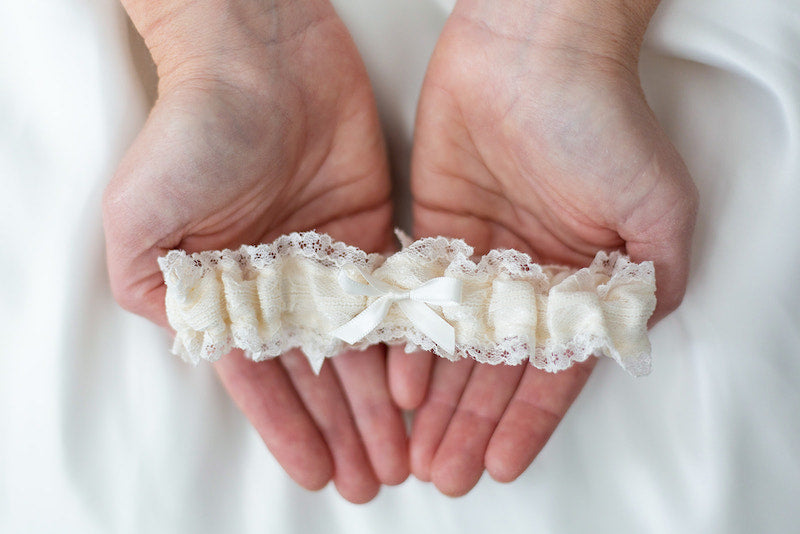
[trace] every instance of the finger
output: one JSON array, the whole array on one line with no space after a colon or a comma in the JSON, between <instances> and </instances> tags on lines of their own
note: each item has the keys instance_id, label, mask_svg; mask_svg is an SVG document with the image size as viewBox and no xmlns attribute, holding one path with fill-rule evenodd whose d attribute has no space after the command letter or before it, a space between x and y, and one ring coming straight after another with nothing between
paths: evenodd
<instances>
[{"instance_id":1,"label":"finger","mask_svg":"<svg viewBox=\"0 0 800 534\"><path fill-rule=\"evenodd\" d=\"M380 485L373 471L350 409L332 366L327 362L323 366L318 376L314 374L305 356L298 349L282 355L281 361L305 406L325 440L333 460L333 480L340 494L346 499L355 503L367 502L377 495Z\"/></svg>"},{"instance_id":2,"label":"finger","mask_svg":"<svg viewBox=\"0 0 800 534\"><path fill-rule=\"evenodd\" d=\"M453 362L443 359L435 359L429 392L423 403L417 411L413 422L410 443L410 459L412 472L419 480L431 481L431 465L437 449L445 433L474 365L474 361L469 359Z\"/></svg>"},{"instance_id":3,"label":"finger","mask_svg":"<svg viewBox=\"0 0 800 534\"><path fill-rule=\"evenodd\" d=\"M464 495L477 484L484 470L484 458L489 441L509 402L525 370L525 366L477 364L473 369L469 380L435 455L431 470L433 482L442 493L452 496Z\"/></svg>"},{"instance_id":4,"label":"finger","mask_svg":"<svg viewBox=\"0 0 800 534\"><path fill-rule=\"evenodd\" d=\"M325 486L334 474L334 463L324 439L296 392L289 378L278 360L255 362L244 358L242 351L236 350L215 363L215 368L223 384L234 401L257 431L270 451L292 479L307 489L318 490Z\"/></svg>"},{"instance_id":5,"label":"finger","mask_svg":"<svg viewBox=\"0 0 800 534\"><path fill-rule=\"evenodd\" d=\"M489 442L485 456L486 469L495 480L502 482L510 482L517 478L532 462L544 446L585 384L596 362L596 357L557 373L547 373L528 364L517 388Z\"/></svg>"},{"instance_id":6,"label":"finger","mask_svg":"<svg viewBox=\"0 0 800 534\"><path fill-rule=\"evenodd\" d=\"M391 485L399 484L407 478L409 473L407 442L405 427L400 410L393 404L387 384L385 346L375 346L363 351L353 351L339 355L332 360L333 365L346 396L358 430L365 446L374 472L381 483Z\"/></svg>"},{"instance_id":7,"label":"finger","mask_svg":"<svg viewBox=\"0 0 800 534\"><path fill-rule=\"evenodd\" d=\"M434 357L431 353L424 351L418 351L407 354L401 346L390 346L388 350L388 370L389 388L395 403L404 410L414 410L422 403L427 392Z\"/></svg>"}]
</instances>

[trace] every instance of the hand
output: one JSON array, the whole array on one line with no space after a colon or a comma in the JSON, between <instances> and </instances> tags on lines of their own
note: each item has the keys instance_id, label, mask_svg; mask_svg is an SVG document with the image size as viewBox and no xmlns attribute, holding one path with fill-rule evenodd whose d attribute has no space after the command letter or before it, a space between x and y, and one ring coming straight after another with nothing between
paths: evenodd
<instances>
[{"instance_id":1,"label":"hand","mask_svg":"<svg viewBox=\"0 0 800 534\"><path fill-rule=\"evenodd\" d=\"M677 307L685 290L697 198L689 173L647 105L638 80L636 64L642 34L655 5L619 10L622 1L589 2L464 0L458 3L438 42L425 79L418 111L411 172L416 234L464 237L480 254L497 247L512 247L529 252L537 262L587 266L598 250L623 249L636 261L654 260L658 282L656 320ZM594 364L593 360L553 375L530 366L493 366L466 361L453 363L424 354L409 356L393 349L390 354L390 386L397 403L408 410L419 405L412 429L410 451L412 472L421 480L432 480L443 493L460 496L473 487L485 469L497 480L507 482L519 476L536 457L587 380Z\"/></svg>"},{"instance_id":2,"label":"hand","mask_svg":"<svg viewBox=\"0 0 800 534\"><path fill-rule=\"evenodd\" d=\"M314 228L367 250L384 251L391 242L391 212L387 164L374 101L366 72L348 33L327 0L275 1L268 7L253 1L163 2L156 7L132 0L125 4L152 53L159 70L159 98L145 126L123 160L104 195L104 216L111 283L115 297L126 308L166 327L165 286L155 258L176 247L191 252L267 242L286 232ZM341 355L325 364L318 378L298 351L258 364L245 359L240 351L225 357L215 365L222 382L289 475L307 489L320 489L332 478L342 496L354 502L369 501L383 484L398 484L408 476L407 438L400 412L391 402L385 375L385 348L375 347L368 351Z\"/></svg>"}]
</instances>

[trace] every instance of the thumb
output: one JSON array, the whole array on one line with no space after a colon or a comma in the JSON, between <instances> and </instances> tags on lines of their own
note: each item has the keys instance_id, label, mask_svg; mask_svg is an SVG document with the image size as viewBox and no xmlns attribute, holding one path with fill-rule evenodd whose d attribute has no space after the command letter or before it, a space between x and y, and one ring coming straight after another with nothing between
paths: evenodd
<instances>
[{"instance_id":1,"label":"thumb","mask_svg":"<svg viewBox=\"0 0 800 534\"><path fill-rule=\"evenodd\" d=\"M162 326L167 326L167 321L164 300L166 292L162 276L156 260L180 242L180 230L185 225L181 200L174 192L175 177L181 172L179 158L168 156L172 143L162 127L165 119L162 109L157 105L143 128L123 158L114 175L104 190L102 204L107 263L112 292L118 303L125 309L142 316Z\"/></svg>"},{"instance_id":2,"label":"thumb","mask_svg":"<svg viewBox=\"0 0 800 534\"><path fill-rule=\"evenodd\" d=\"M669 145L670 150L665 165L663 160L655 159L641 179L652 184L647 193L637 202L620 227L619 233L626 244L626 251L633 262L653 261L655 268L657 305L650 322L651 327L680 306L686 290L689 274L692 238L698 210L698 193L686 167L673 147Z\"/></svg>"}]
</instances>

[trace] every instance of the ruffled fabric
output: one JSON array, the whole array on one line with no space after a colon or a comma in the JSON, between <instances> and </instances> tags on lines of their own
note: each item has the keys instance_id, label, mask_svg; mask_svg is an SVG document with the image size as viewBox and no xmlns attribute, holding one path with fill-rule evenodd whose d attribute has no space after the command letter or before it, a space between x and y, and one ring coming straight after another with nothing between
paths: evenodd
<instances>
[{"instance_id":1,"label":"ruffled fabric","mask_svg":"<svg viewBox=\"0 0 800 534\"><path fill-rule=\"evenodd\" d=\"M483 363L517 365L527 361L536 367L554 373L594 355L611 357L633 376L649 374L651 367L647 322L655 307L655 276L652 261L635 264L619 252L599 252L589 267L581 269L537 265L528 255L515 250L494 250L473 262L473 249L462 240L439 237L404 241L403 250L391 255L369 254L313 231L286 235L269 244L190 254L175 249L158 260L167 285L166 308L170 323L177 333L172 351L189 362L214 361L235 348L243 349L246 355L256 361L274 357L294 348L302 349L317 372L326 358L349 349L362 349L378 343L404 344L407 352L423 349L455 361L467 357ZM455 331L455 351L448 353L413 325L398 306L392 306L381 323L357 342L349 344L331 334L370 306L379 297L349 294L338 280L343 268L351 265L396 288L409 291L439 276L459 280L462 288L460 304L428 306Z\"/></svg>"}]
</instances>

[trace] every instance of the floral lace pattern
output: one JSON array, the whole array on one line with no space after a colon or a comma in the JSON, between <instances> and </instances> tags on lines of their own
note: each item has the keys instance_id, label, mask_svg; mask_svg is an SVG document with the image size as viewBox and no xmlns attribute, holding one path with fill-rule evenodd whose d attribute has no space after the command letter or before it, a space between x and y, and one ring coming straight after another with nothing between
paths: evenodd
<instances>
[{"instance_id":1,"label":"floral lace pattern","mask_svg":"<svg viewBox=\"0 0 800 534\"><path fill-rule=\"evenodd\" d=\"M255 361L272 358L294 348L302 349L317 372L326 358L349 349L363 349L376 343L405 344L406 351L425 349L452 360L467 358L490 364L529 364L552 373L595 355L609 356L636 377L650 372L650 349L646 324L655 307L655 276L652 262L637 264L618 252L599 252L590 266L582 269L538 265L526 254L513 250L493 250L473 262L473 249L462 240L437 237L413 241L400 235L404 248L393 255L368 254L315 231L284 235L272 243L191 254L174 250L158 260L167 286L166 308L170 323L177 333L172 351L187 361L215 360L237 347ZM455 350L449 354L416 327L396 306L391 307L381 323L355 343L346 343L331 333L371 306L377 297L346 293L337 278L344 267L352 264L392 287L410 290L440 276L461 281L461 302L453 305L430 306L455 332Z\"/></svg>"}]
</instances>

